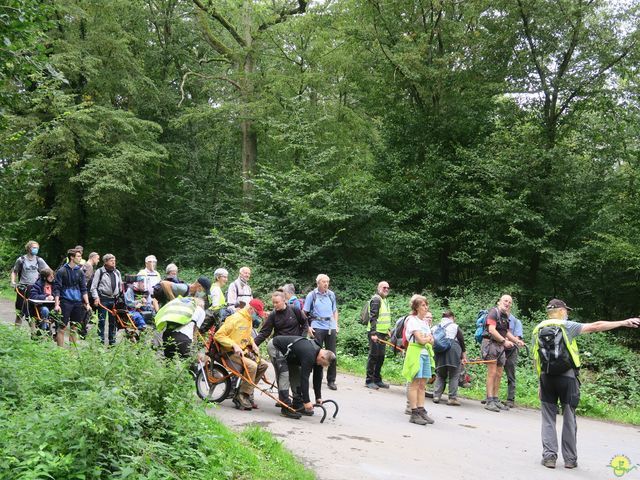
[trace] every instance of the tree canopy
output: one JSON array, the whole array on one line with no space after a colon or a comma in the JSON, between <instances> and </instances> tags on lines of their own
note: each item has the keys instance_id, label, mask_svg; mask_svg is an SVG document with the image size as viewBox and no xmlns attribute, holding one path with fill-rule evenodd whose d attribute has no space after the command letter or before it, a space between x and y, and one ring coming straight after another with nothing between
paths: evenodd
<instances>
[{"instance_id":1,"label":"tree canopy","mask_svg":"<svg viewBox=\"0 0 640 480\"><path fill-rule=\"evenodd\" d=\"M470 0L462 2L443 0L238 0L11 0L0 8L0 140L0 260L7 268L29 238L40 241L44 255L56 256L79 242L99 251L113 251L126 264L139 264L146 254L206 268L258 265L276 279L308 280L321 270L339 276L383 277L404 290L430 289L445 296L457 287L503 288L518 296L523 309L536 308L553 295L578 303L594 315L612 316L640 309L637 285L640 272L640 204L639 3L601 0Z\"/></svg>"}]
</instances>

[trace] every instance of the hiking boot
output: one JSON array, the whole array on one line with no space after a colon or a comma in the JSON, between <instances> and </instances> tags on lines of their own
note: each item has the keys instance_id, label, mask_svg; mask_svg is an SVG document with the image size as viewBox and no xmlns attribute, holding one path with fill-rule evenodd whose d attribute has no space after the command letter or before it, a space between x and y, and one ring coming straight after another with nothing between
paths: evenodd
<instances>
[{"instance_id":1,"label":"hiking boot","mask_svg":"<svg viewBox=\"0 0 640 480\"><path fill-rule=\"evenodd\" d=\"M300 419L302 416L302 414L298 412L292 411L287 408L283 407L282 406L280 415L287 418L296 419Z\"/></svg>"},{"instance_id":2,"label":"hiking boot","mask_svg":"<svg viewBox=\"0 0 640 480\"><path fill-rule=\"evenodd\" d=\"M370 382L365 384L365 387L374 390L378 390L379 388L379 387L376 383Z\"/></svg>"},{"instance_id":3,"label":"hiking boot","mask_svg":"<svg viewBox=\"0 0 640 480\"><path fill-rule=\"evenodd\" d=\"M335 382L329 382L328 384L328 388L331 390L337 390L337 386L336 386Z\"/></svg>"},{"instance_id":4,"label":"hiking boot","mask_svg":"<svg viewBox=\"0 0 640 480\"><path fill-rule=\"evenodd\" d=\"M382 382L384 381L378 381L380 382L375 382L375 385L380 388L384 389L388 389L390 388L389 384Z\"/></svg>"},{"instance_id":5,"label":"hiking boot","mask_svg":"<svg viewBox=\"0 0 640 480\"><path fill-rule=\"evenodd\" d=\"M449 398L447 402L447 405L454 406L461 406L460 400L459 402L457 399L458 398Z\"/></svg>"},{"instance_id":6,"label":"hiking boot","mask_svg":"<svg viewBox=\"0 0 640 480\"><path fill-rule=\"evenodd\" d=\"M487 403L487 399L486 398L482 400L481 399L481 404L485 405Z\"/></svg>"},{"instance_id":7,"label":"hiking boot","mask_svg":"<svg viewBox=\"0 0 640 480\"><path fill-rule=\"evenodd\" d=\"M488 402L487 402L484 408L487 410L494 412L499 412L502 410L492 401Z\"/></svg>"},{"instance_id":8,"label":"hiking boot","mask_svg":"<svg viewBox=\"0 0 640 480\"><path fill-rule=\"evenodd\" d=\"M577 461L565 461L564 466L564 468L568 469L572 469L577 468Z\"/></svg>"},{"instance_id":9,"label":"hiking boot","mask_svg":"<svg viewBox=\"0 0 640 480\"><path fill-rule=\"evenodd\" d=\"M513 400L507 400L505 403L506 406L510 408L514 408L515 406L515 404Z\"/></svg>"},{"instance_id":10,"label":"hiking boot","mask_svg":"<svg viewBox=\"0 0 640 480\"><path fill-rule=\"evenodd\" d=\"M441 399L441 395L438 395L434 394L432 399L433 403L438 404L439 404Z\"/></svg>"},{"instance_id":11,"label":"hiking boot","mask_svg":"<svg viewBox=\"0 0 640 480\"><path fill-rule=\"evenodd\" d=\"M252 410L252 406L248 395L244 393L239 393L235 398L234 396L233 402L237 409L244 410Z\"/></svg>"},{"instance_id":12,"label":"hiking boot","mask_svg":"<svg viewBox=\"0 0 640 480\"><path fill-rule=\"evenodd\" d=\"M407 406L404 413L407 415L411 415L412 413L412 409L408 406Z\"/></svg>"},{"instance_id":13,"label":"hiking boot","mask_svg":"<svg viewBox=\"0 0 640 480\"><path fill-rule=\"evenodd\" d=\"M554 469L556 465L556 459L554 458L544 458L541 460L541 464L546 467L549 468Z\"/></svg>"},{"instance_id":14,"label":"hiking boot","mask_svg":"<svg viewBox=\"0 0 640 480\"><path fill-rule=\"evenodd\" d=\"M426 424L434 424L435 422L435 420L431 417L428 414L424 408L420 408L419 411L420 416L428 423Z\"/></svg>"},{"instance_id":15,"label":"hiking boot","mask_svg":"<svg viewBox=\"0 0 640 480\"><path fill-rule=\"evenodd\" d=\"M426 420L422 417L418 411L412 411L409 421L411 423L413 423L419 425L425 425L427 424L427 420Z\"/></svg>"},{"instance_id":16,"label":"hiking boot","mask_svg":"<svg viewBox=\"0 0 640 480\"><path fill-rule=\"evenodd\" d=\"M494 400L495 405L501 410L507 411L511 409L510 408L499 400L495 401Z\"/></svg>"}]
</instances>

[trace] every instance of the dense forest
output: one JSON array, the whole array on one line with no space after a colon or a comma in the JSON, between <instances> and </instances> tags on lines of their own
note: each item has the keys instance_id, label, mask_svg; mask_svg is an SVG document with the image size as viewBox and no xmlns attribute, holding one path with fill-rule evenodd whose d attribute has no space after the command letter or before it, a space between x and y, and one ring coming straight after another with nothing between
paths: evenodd
<instances>
[{"instance_id":1,"label":"dense forest","mask_svg":"<svg viewBox=\"0 0 640 480\"><path fill-rule=\"evenodd\" d=\"M65 250L79 243L95 251L115 253L122 264L140 266L148 253L192 267L252 265L273 278L310 282L319 271L328 272L339 285L345 278L386 279L402 291L429 289L442 297L466 289L503 289L514 294L523 310L537 309L551 296L561 296L583 308L586 316L616 317L640 311L637 286L640 272L640 2L629 0L7 0L0 8L0 262L5 272L30 238L40 241L44 258L58 259Z\"/></svg>"}]
</instances>

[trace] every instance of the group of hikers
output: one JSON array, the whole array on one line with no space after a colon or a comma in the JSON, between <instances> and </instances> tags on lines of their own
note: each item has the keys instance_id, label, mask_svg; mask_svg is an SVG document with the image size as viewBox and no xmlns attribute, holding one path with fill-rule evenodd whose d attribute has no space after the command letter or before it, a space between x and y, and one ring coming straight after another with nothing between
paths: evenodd
<instances>
[{"instance_id":1,"label":"group of hikers","mask_svg":"<svg viewBox=\"0 0 640 480\"><path fill-rule=\"evenodd\" d=\"M25 317L31 319L32 331L36 329L34 318L46 325L55 325L57 345L64 345L66 329L74 342L76 332L86 334L87 319L93 307L98 309L98 334L101 341L115 344L117 328L127 328L118 318L116 306L120 300L127 310L132 329L141 330L151 325L161 333L165 356L191 358L194 341L199 332L210 331L226 359L245 372L233 400L238 409L251 410L257 407L253 397L254 388L267 369L267 364L260 356L259 346L267 341L267 352L275 370L282 416L296 419L313 414L309 380L311 376L316 404L322 404L322 385L325 368L328 389L336 391L336 340L340 329L336 294L329 289L330 279L325 273L316 276L316 287L302 299L297 297L293 284L286 284L271 293L272 311L267 315L263 301L254 297L250 284L251 268L242 267L237 278L227 286L229 274L225 268L215 269L213 283L203 275L190 285L179 279L177 265L168 264L163 278L157 270L157 259L152 255L145 257L145 267L134 276L122 276L116 267L116 257L110 253L102 256L103 266L98 269L99 255L94 251L84 260L81 245L69 250L63 265L54 272L39 255L39 243L30 240L25 246L26 253L17 259L11 273L11 283L16 289L16 325L20 325ZM464 336L451 310L444 311L440 321L435 323L426 297L415 294L410 301L410 313L392 325L388 282L381 280L374 294L366 303L360 320L368 326L369 351L365 387L372 390L389 389L381 375L386 349L390 347L404 352L403 375L406 381L407 413L412 424L423 425L435 423L424 407L426 384L435 382L432 401L439 404L448 382L448 405L461 406L457 391L467 359ZM559 403L563 415L562 452L565 468L577 468L576 430L576 411L579 400L579 374L580 361L576 340L577 335L624 327L639 328L640 318L631 318L615 322L603 321L584 324L568 320L570 309L563 300L553 299L546 306L548 319L534 327L532 344L535 369L539 375L542 418L542 466L555 468L558 451L555 423ZM512 298L505 293L484 315L480 332L482 362L487 364L485 409L491 412L507 411L514 406L518 349L524 347L522 324L511 312ZM507 398L503 403L498 396L503 371L507 372Z\"/></svg>"}]
</instances>

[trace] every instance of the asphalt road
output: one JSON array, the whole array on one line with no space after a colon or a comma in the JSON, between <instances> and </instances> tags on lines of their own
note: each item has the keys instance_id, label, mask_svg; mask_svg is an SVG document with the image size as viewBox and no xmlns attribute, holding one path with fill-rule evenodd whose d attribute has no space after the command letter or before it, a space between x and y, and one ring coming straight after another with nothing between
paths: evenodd
<instances>
[{"instance_id":1,"label":"asphalt road","mask_svg":"<svg viewBox=\"0 0 640 480\"><path fill-rule=\"evenodd\" d=\"M515 408L508 412L487 412L479 402L463 399L461 407L434 404L427 398L425 406L436 422L432 425L422 426L410 424L404 412L405 404L404 387L393 386L388 390L371 391L365 388L362 379L350 375L338 374L338 391L323 390L323 397L339 402L340 411L334 420L329 414L324 424L319 423L319 415L295 420L282 418L272 399L255 391L259 410L237 411L229 399L209 409L209 413L233 428L243 428L251 424L261 425L282 440L288 449L323 480L396 479L521 479L583 479L604 480L618 478L626 480L640 479L640 427L625 426L582 418L578 418L578 469L565 470L560 457L556 470L541 467L540 420L538 410ZM639 467L617 478L609 464L615 455L624 455ZM5 322L13 320L13 307L7 300L0 300L0 318ZM561 416L557 426L561 428Z\"/></svg>"},{"instance_id":2,"label":"asphalt road","mask_svg":"<svg viewBox=\"0 0 640 480\"><path fill-rule=\"evenodd\" d=\"M365 388L362 379L349 375L338 375L338 391L323 390L323 396L337 401L341 407L335 420L329 416L322 425L317 417L307 417L297 420L282 418L272 399L255 392L259 410L237 411L230 400L226 400L217 407L210 409L210 413L232 427L239 428L255 423L271 431L303 462L316 472L319 479L428 479L432 478L469 479L542 479L555 478L606 479L615 478L609 465L615 455L626 455L634 463L640 463L640 427L624 426L582 418L578 420L579 469L564 470L561 457L554 471L540 465L541 452L539 411L521 408L499 413L487 412L479 402L465 399L461 407L446 406L446 401L437 405L427 398L425 406L435 421L434 425L420 426L408 422L409 416L404 414L405 402L404 387L393 386L388 390L371 391ZM629 479L640 478L640 471L637 469L624 476ZM557 426L561 428L561 416Z\"/></svg>"}]
</instances>

